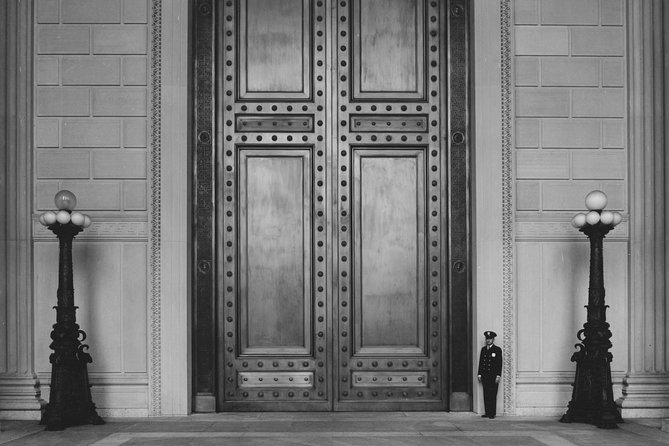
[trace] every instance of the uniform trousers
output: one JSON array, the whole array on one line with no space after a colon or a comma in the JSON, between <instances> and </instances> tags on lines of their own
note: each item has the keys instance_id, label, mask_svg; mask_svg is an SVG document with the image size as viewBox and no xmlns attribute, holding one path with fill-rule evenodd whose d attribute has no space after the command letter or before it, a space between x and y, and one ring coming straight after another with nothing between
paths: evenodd
<instances>
[{"instance_id":1,"label":"uniform trousers","mask_svg":"<svg viewBox=\"0 0 669 446\"><path fill-rule=\"evenodd\" d=\"M496 375L483 374L481 377L481 381L483 389L484 403L485 411L485 415L489 416L495 416L496 414L497 395L498 387L498 383L495 383Z\"/></svg>"}]
</instances>

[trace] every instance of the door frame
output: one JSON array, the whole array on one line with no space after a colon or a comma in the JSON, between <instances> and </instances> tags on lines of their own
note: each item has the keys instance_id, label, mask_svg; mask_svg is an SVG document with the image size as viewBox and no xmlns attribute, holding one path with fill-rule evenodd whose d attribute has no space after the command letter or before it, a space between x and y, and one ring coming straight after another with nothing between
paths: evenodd
<instances>
[{"instance_id":1,"label":"door frame","mask_svg":"<svg viewBox=\"0 0 669 446\"><path fill-rule=\"evenodd\" d=\"M443 249L449 267L442 271L443 289L447 290L446 347L445 352L446 374L443 378L448 392L448 411L472 411L472 395L472 332L471 201L470 75L472 71L470 56L470 26L472 11L471 0L431 0L440 2L445 9L447 30L450 46L440 45L449 52L441 57L450 63L445 70L441 87L449 93L445 112L448 117L447 141L443 141L444 147L448 147L448 181L442 193L448 203L445 214L451 218L443 225L448 229L444 236L449 242ZM190 172L193 204L191 230L193 270L192 304L193 311L192 352L194 412L215 412L218 394L219 352L221 331L217 328L219 264L217 260L216 237L216 173L219 161L215 158L217 129L222 129L221 117L216 115L215 50L216 46L216 0L190 0L192 15L191 45L192 107L192 126L193 168Z\"/></svg>"}]
</instances>

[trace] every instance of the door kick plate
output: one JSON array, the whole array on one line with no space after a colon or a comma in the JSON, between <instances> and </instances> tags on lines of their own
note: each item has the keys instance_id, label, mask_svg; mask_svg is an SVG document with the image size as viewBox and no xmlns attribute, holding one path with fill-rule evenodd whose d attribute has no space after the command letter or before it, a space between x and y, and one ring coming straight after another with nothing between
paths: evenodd
<instances>
[{"instance_id":1,"label":"door kick plate","mask_svg":"<svg viewBox=\"0 0 669 446\"><path fill-rule=\"evenodd\" d=\"M423 372L352 372L352 379L353 387L427 387L428 383L428 371Z\"/></svg>"},{"instance_id":2,"label":"door kick plate","mask_svg":"<svg viewBox=\"0 0 669 446\"><path fill-rule=\"evenodd\" d=\"M313 385L313 372L242 372L238 374L238 388L269 388L280 387L303 388L311 388Z\"/></svg>"}]
</instances>

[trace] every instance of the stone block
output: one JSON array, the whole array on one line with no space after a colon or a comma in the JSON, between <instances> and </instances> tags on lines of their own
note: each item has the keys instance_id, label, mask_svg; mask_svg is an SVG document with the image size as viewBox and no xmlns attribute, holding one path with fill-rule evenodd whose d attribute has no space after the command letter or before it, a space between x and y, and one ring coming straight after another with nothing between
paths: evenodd
<instances>
[{"instance_id":1,"label":"stone block","mask_svg":"<svg viewBox=\"0 0 669 446\"><path fill-rule=\"evenodd\" d=\"M514 23L517 25L534 25L538 24L538 0L515 0L513 9L514 17Z\"/></svg>"},{"instance_id":2,"label":"stone block","mask_svg":"<svg viewBox=\"0 0 669 446\"><path fill-rule=\"evenodd\" d=\"M574 228L572 234L579 241L555 241L551 243L543 243L541 249L541 296L536 298L541 301L541 313L535 317L540 318L541 334L535 342L540 344L540 362L542 371L563 372L563 376L573 376L575 365L570 360L575 350L573 339L585 320L585 310L582 306L587 303L588 265L588 244L584 241L585 237ZM558 392L553 388L544 398L558 398ZM538 401L534 401L535 406L543 405Z\"/></svg>"},{"instance_id":3,"label":"stone block","mask_svg":"<svg viewBox=\"0 0 669 446\"><path fill-rule=\"evenodd\" d=\"M136 119L131 118L123 120L123 143L124 147L147 147L148 136L147 121L146 119Z\"/></svg>"},{"instance_id":4,"label":"stone block","mask_svg":"<svg viewBox=\"0 0 669 446\"><path fill-rule=\"evenodd\" d=\"M541 0L541 23L545 25L597 25L599 22L599 0Z\"/></svg>"},{"instance_id":5,"label":"stone block","mask_svg":"<svg viewBox=\"0 0 669 446\"><path fill-rule=\"evenodd\" d=\"M89 54L90 50L90 30L88 26L66 25L59 25L55 26L51 25L38 26L36 30L36 46L37 54Z\"/></svg>"},{"instance_id":6,"label":"stone block","mask_svg":"<svg viewBox=\"0 0 669 446\"><path fill-rule=\"evenodd\" d=\"M37 85L59 85L59 62L58 57L38 56L35 60L35 76Z\"/></svg>"},{"instance_id":7,"label":"stone block","mask_svg":"<svg viewBox=\"0 0 669 446\"><path fill-rule=\"evenodd\" d=\"M36 106L37 116L88 116L90 111L89 108L89 91L87 88L65 87L36 87Z\"/></svg>"},{"instance_id":8,"label":"stone block","mask_svg":"<svg viewBox=\"0 0 669 446\"><path fill-rule=\"evenodd\" d=\"M62 19L63 23L88 23L92 24L103 23L120 23L121 19L121 4L120 0L62 0L61 9Z\"/></svg>"},{"instance_id":9,"label":"stone block","mask_svg":"<svg viewBox=\"0 0 669 446\"><path fill-rule=\"evenodd\" d=\"M121 126L120 121L116 120L103 119L95 118L96 119L74 120L64 120L62 126L62 147L85 147L89 148L104 147L120 147L121 143Z\"/></svg>"},{"instance_id":10,"label":"stone block","mask_svg":"<svg viewBox=\"0 0 669 446\"><path fill-rule=\"evenodd\" d=\"M36 180L34 186L34 201L36 210L38 211L55 210L54 198L55 194L61 189L59 182L54 180Z\"/></svg>"},{"instance_id":11,"label":"stone block","mask_svg":"<svg viewBox=\"0 0 669 446\"><path fill-rule=\"evenodd\" d=\"M619 180L612 180L610 181L602 181L601 186L601 190L607 194L608 199L607 210L615 210L624 212L627 208L626 199L627 191L626 182Z\"/></svg>"},{"instance_id":12,"label":"stone block","mask_svg":"<svg viewBox=\"0 0 669 446\"><path fill-rule=\"evenodd\" d=\"M625 38L624 29L617 27L613 28L609 27L573 27L571 30L571 47L572 55L577 56L623 56L625 48Z\"/></svg>"},{"instance_id":13,"label":"stone block","mask_svg":"<svg viewBox=\"0 0 669 446\"><path fill-rule=\"evenodd\" d=\"M129 323L138 324L136 320L128 321L121 318L123 306L121 299L122 262L121 247L122 242L107 240L78 240L73 245L73 256L76 261L74 283L75 301L79 308L76 315L77 321L89 336L85 343L90 345L90 351L93 355L93 362L88 365L89 374L101 373L107 376L122 372L121 359L122 338L125 332L125 325ZM96 393L100 386L93 386L91 390L92 396L99 410L109 406L108 397ZM90 232L96 224L95 217Z\"/></svg>"},{"instance_id":14,"label":"stone block","mask_svg":"<svg viewBox=\"0 0 669 446\"><path fill-rule=\"evenodd\" d=\"M89 181L63 181L61 188L72 191L77 197L77 208L83 211L90 210L121 210L121 205L120 182L116 181L107 181L91 180Z\"/></svg>"},{"instance_id":15,"label":"stone block","mask_svg":"<svg viewBox=\"0 0 669 446\"><path fill-rule=\"evenodd\" d=\"M120 58L108 56L71 56L62 58L62 81L63 85L120 85L121 77Z\"/></svg>"},{"instance_id":16,"label":"stone block","mask_svg":"<svg viewBox=\"0 0 669 446\"><path fill-rule=\"evenodd\" d=\"M59 128L60 124L58 119L41 119L39 118L35 120L35 143L37 147L59 147Z\"/></svg>"},{"instance_id":17,"label":"stone block","mask_svg":"<svg viewBox=\"0 0 669 446\"><path fill-rule=\"evenodd\" d=\"M515 82L516 86L539 86L539 59L534 57L524 57L520 56L515 58Z\"/></svg>"},{"instance_id":18,"label":"stone block","mask_svg":"<svg viewBox=\"0 0 669 446\"><path fill-rule=\"evenodd\" d=\"M114 151L98 151L92 154L93 179L145 179L147 175L147 155L145 150L132 149L134 150Z\"/></svg>"},{"instance_id":19,"label":"stone block","mask_svg":"<svg viewBox=\"0 0 669 446\"><path fill-rule=\"evenodd\" d=\"M147 85L147 74L148 68L147 61L147 57L143 56L131 56L123 58L123 85Z\"/></svg>"},{"instance_id":20,"label":"stone block","mask_svg":"<svg viewBox=\"0 0 669 446\"><path fill-rule=\"evenodd\" d=\"M602 89L574 89L572 99L573 117L625 117L625 111L626 99L624 90L619 88L606 88Z\"/></svg>"},{"instance_id":21,"label":"stone block","mask_svg":"<svg viewBox=\"0 0 669 446\"><path fill-rule=\"evenodd\" d=\"M127 25L121 26L101 26L94 28L93 37L93 50L94 54L147 54L148 42L148 30L146 26Z\"/></svg>"},{"instance_id":22,"label":"stone block","mask_svg":"<svg viewBox=\"0 0 669 446\"><path fill-rule=\"evenodd\" d=\"M600 121L595 119L547 119L543 121L542 142L542 147L547 148L600 148Z\"/></svg>"},{"instance_id":23,"label":"stone block","mask_svg":"<svg viewBox=\"0 0 669 446\"><path fill-rule=\"evenodd\" d=\"M624 24L623 19L623 4L622 0L601 0L601 24L606 26L609 25L617 25L621 26Z\"/></svg>"},{"instance_id":24,"label":"stone block","mask_svg":"<svg viewBox=\"0 0 669 446\"><path fill-rule=\"evenodd\" d=\"M521 26L515 28L515 51L516 55L563 55L565 56L569 54L569 35L567 27L539 27Z\"/></svg>"},{"instance_id":25,"label":"stone block","mask_svg":"<svg viewBox=\"0 0 669 446\"><path fill-rule=\"evenodd\" d=\"M122 319L124 323L124 334L122 338L123 370L130 373L147 373L147 345L149 345L147 325L148 300L146 298L148 290L147 281L148 276L147 265L149 265L147 243L143 242L137 243L123 243L122 248L121 273L122 287Z\"/></svg>"},{"instance_id":26,"label":"stone block","mask_svg":"<svg viewBox=\"0 0 669 446\"><path fill-rule=\"evenodd\" d=\"M94 89L92 105L94 116L147 116L147 92L145 88L129 88L102 88Z\"/></svg>"},{"instance_id":27,"label":"stone block","mask_svg":"<svg viewBox=\"0 0 669 446\"><path fill-rule=\"evenodd\" d=\"M37 0L36 5L36 17L37 23L59 23L60 20L59 15L59 0Z\"/></svg>"},{"instance_id":28,"label":"stone block","mask_svg":"<svg viewBox=\"0 0 669 446\"><path fill-rule=\"evenodd\" d=\"M147 181L125 181L123 185L124 200L123 202L124 210L145 211L148 209L147 204Z\"/></svg>"},{"instance_id":29,"label":"stone block","mask_svg":"<svg viewBox=\"0 0 669 446\"><path fill-rule=\"evenodd\" d=\"M569 152L565 151L531 150L516 150L516 178L520 180L525 179L569 179L570 173L570 161Z\"/></svg>"},{"instance_id":30,"label":"stone block","mask_svg":"<svg viewBox=\"0 0 669 446\"><path fill-rule=\"evenodd\" d=\"M148 17L148 0L123 0L123 17L124 23L147 23Z\"/></svg>"},{"instance_id":31,"label":"stone block","mask_svg":"<svg viewBox=\"0 0 669 446\"><path fill-rule=\"evenodd\" d=\"M540 88L520 87L516 89L516 103L515 105L517 117L565 117L569 116L569 90L556 88Z\"/></svg>"},{"instance_id":32,"label":"stone block","mask_svg":"<svg viewBox=\"0 0 669 446\"><path fill-rule=\"evenodd\" d=\"M623 119L608 119L603 121L602 125L603 129L603 137L602 148L625 148L625 132L626 124Z\"/></svg>"},{"instance_id":33,"label":"stone block","mask_svg":"<svg viewBox=\"0 0 669 446\"><path fill-rule=\"evenodd\" d=\"M540 182L534 181L516 181L516 191L515 195L516 201L516 210L521 211L536 211L540 210Z\"/></svg>"},{"instance_id":34,"label":"stone block","mask_svg":"<svg viewBox=\"0 0 669 446\"><path fill-rule=\"evenodd\" d=\"M608 58L602 60L602 85L605 87L620 87L624 86L625 76L625 69L622 58Z\"/></svg>"},{"instance_id":35,"label":"stone block","mask_svg":"<svg viewBox=\"0 0 669 446\"><path fill-rule=\"evenodd\" d=\"M627 169L626 152L618 150L589 150L585 151L580 151L573 153L573 157L572 174L574 179L625 179Z\"/></svg>"},{"instance_id":36,"label":"stone block","mask_svg":"<svg viewBox=\"0 0 669 446\"><path fill-rule=\"evenodd\" d=\"M598 59L594 58L546 58L541 60L541 85L546 86L599 86L599 78L600 64Z\"/></svg>"},{"instance_id":37,"label":"stone block","mask_svg":"<svg viewBox=\"0 0 669 446\"><path fill-rule=\"evenodd\" d=\"M585 211L584 198L590 191L603 188L599 181L547 181L542 183L542 210L547 211Z\"/></svg>"},{"instance_id":38,"label":"stone block","mask_svg":"<svg viewBox=\"0 0 669 446\"><path fill-rule=\"evenodd\" d=\"M517 283L517 306L516 310L517 324L518 371L537 371L541 369L541 344L537 340L542 332L541 327L541 318L537 316L542 314L542 289L541 282L542 278L541 243L531 242L517 242L514 256L517 277L523 277Z\"/></svg>"},{"instance_id":39,"label":"stone block","mask_svg":"<svg viewBox=\"0 0 669 446\"><path fill-rule=\"evenodd\" d=\"M515 138L516 147L531 148L538 148L540 143L540 120L536 119L515 119Z\"/></svg>"},{"instance_id":40,"label":"stone block","mask_svg":"<svg viewBox=\"0 0 669 446\"><path fill-rule=\"evenodd\" d=\"M87 151L59 150L37 150L35 163L36 167L36 175L38 179L85 179L90 177L90 156Z\"/></svg>"}]
</instances>

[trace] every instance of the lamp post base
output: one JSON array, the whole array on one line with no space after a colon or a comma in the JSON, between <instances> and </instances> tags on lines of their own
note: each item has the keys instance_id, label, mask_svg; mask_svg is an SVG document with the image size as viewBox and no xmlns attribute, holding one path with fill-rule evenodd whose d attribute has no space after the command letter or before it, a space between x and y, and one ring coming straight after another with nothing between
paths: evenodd
<instances>
[{"instance_id":1,"label":"lamp post base","mask_svg":"<svg viewBox=\"0 0 669 446\"><path fill-rule=\"evenodd\" d=\"M49 402L45 407L40 424L47 426L45 430L62 430L70 426L85 424L104 424L102 418L97 414L91 395L87 369L87 364L92 362L92 357L85 351L89 346L82 343L86 338L85 332L78 327L75 315L77 307L72 305L55 307L57 314L57 322L54 326L51 335L52 341L50 348L54 350L49 359L52 365Z\"/></svg>"},{"instance_id":2,"label":"lamp post base","mask_svg":"<svg viewBox=\"0 0 669 446\"><path fill-rule=\"evenodd\" d=\"M586 404L570 402L568 406L568 411L558 420L562 423L570 423L574 422L591 424L603 429L614 429L618 428L617 423L624 423L615 404L604 407L599 407L593 408Z\"/></svg>"},{"instance_id":3,"label":"lamp post base","mask_svg":"<svg viewBox=\"0 0 669 446\"><path fill-rule=\"evenodd\" d=\"M68 358L68 359L52 366L52 376L50 402L46 405L39 425L46 425L46 431L58 431L70 426L86 424L100 425L106 422L97 414L95 405L92 401L88 379L86 362L84 358Z\"/></svg>"},{"instance_id":4,"label":"lamp post base","mask_svg":"<svg viewBox=\"0 0 669 446\"><path fill-rule=\"evenodd\" d=\"M607 323L597 324L586 323L583 332L591 334L591 338L585 337L582 344L577 344L578 351L573 354L571 360L577 363L572 399L569 403L567 412L561 417L560 422L567 423L576 422L592 424L602 429L616 429L618 424L623 422L620 412L613 398L610 364L612 356L608 349L608 339L611 335ZM599 330L593 330L594 325Z\"/></svg>"}]
</instances>

